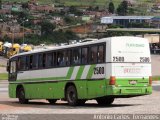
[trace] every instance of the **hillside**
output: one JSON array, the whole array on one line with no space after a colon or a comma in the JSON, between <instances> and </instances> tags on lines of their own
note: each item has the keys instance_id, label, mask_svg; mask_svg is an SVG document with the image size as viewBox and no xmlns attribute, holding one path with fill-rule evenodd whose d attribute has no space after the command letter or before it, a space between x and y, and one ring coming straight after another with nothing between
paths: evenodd
<instances>
[{"instance_id":1,"label":"hillside","mask_svg":"<svg viewBox=\"0 0 160 120\"><path fill-rule=\"evenodd\" d=\"M109 0L37 0L38 3L43 4L51 4L55 3L58 4L62 4L68 6L74 5L75 6L99 6L104 7L109 5L107 4L111 1ZM149 6L155 2L153 1L157 1L155 0L131 0L134 1L135 4L143 4L143 5L145 4ZM116 7L117 7L120 2L124 0L112 0ZM27 0L11 0L14 2L25 2L29 0ZM4 1L11 1L9 0L1 0Z\"/></svg>"}]
</instances>

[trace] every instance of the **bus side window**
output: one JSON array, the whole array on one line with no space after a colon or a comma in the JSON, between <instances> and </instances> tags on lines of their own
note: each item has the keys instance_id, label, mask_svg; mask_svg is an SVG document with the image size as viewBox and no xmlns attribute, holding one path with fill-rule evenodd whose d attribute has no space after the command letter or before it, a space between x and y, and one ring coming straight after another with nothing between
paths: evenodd
<instances>
[{"instance_id":1,"label":"bus side window","mask_svg":"<svg viewBox=\"0 0 160 120\"><path fill-rule=\"evenodd\" d=\"M54 66L58 65L55 63L57 63L56 59L57 61L56 52L53 52L53 58L51 59L53 59L52 63L53 61L53 66Z\"/></svg>"},{"instance_id":2,"label":"bus side window","mask_svg":"<svg viewBox=\"0 0 160 120\"><path fill-rule=\"evenodd\" d=\"M38 59L38 55L36 54L34 54L32 58L33 58L32 61L32 69L37 69L38 67L38 61L37 63Z\"/></svg>"},{"instance_id":3,"label":"bus side window","mask_svg":"<svg viewBox=\"0 0 160 120\"><path fill-rule=\"evenodd\" d=\"M38 63L38 68L42 68L43 66L43 55L41 54L37 55L39 56Z\"/></svg>"},{"instance_id":4,"label":"bus side window","mask_svg":"<svg viewBox=\"0 0 160 120\"><path fill-rule=\"evenodd\" d=\"M88 62L88 58L87 60L88 56L88 48L82 48L82 55L81 60L82 64L87 64Z\"/></svg>"},{"instance_id":5,"label":"bus side window","mask_svg":"<svg viewBox=\"0 0 160 120\"><path fill-rule=\"evenodd\" d=\"M90 63L97 63L97 48L99 47L96 46L94 46L90 48L90 55L89 60L90 58Z\"/></svg>"},{"instance_id":6,"label":"bus side window","mask_svg":"<svg viewBox=\"0 0 160 120\"><path fill-rule=\"evenodd\" d=\"M30 69L34 68L33 67L33 55L31 55L30 58Z\"/></svg>"},{"instance_id":7,"label":"bus side window","mask_svg":"<svg viewBox=\"0 0 160 120\"><path fill-rule=\"evenodd\" d=\"M71 57L71 50L67 50L65 58L66 60L66 64L67 66L70 65Z\"/></svg>"},{"instance_id":8,"label":"bus side window","mask_svg":"<svg viewBox=\"0 0 160 120\"><path fill-rule=\"evenodd\" d=\"M53 57L53 54L51 53L47 53L46 56L46 67L48 68L53 66L53 59L52 61Z\"/></svg>"},{"instance_id":9,"label":"bus side window","mask_svg":"<svg viewBox=\"0 0 160 120\"><path fill-rule=\"evenodd\" d=\"M101 44L98 48L98 63L100 63L104 62L104 46L102 45Z\"/></svg>"},{"instance_id":10,"label":"bus side window","mask_svg":"<svg viewBox=\"0 0 160 120\"><path fill-rule=\"evenodd\" d=\"M81 49L79 48L75 48L74 50L73 48L72 57L72 63L73 65L77 65L81 63Z\"/></svg>"},{"instance_id":11,"label":"bus side window","mask_svg":"<svg viewBox=\"0 0 160 120\"><path fill-rule=\"evenodd\" d=\"M30 57L28 56L26 56L26 65L25 66L26 70L29 70L30 66Z\"/></svg>"},{"instance_id":12,"label":"bus side window","mask_svg":"<svg viewBox=\"0 0 160 120\"><path fill-rule=\"evenodd\" d=\"M47 67L46 66L46 55L47 54L43 53L43 68Z\"/></svg>"},{"instance_id":13,"label":"bus side window","mask_svg":"<svg viewBox=\"0 0 160 120\"><path fill-rule=\"evenodd\" d=\"M19 58L18 61L18 70L25 70L26 68L26 56L23 56Z\"/></svg>"},{"instance_id":14,"label":"bus side window","mask_svg":"<svg viewBox=\"0 0 160 120\"><path fill-rule=\"evenodd\" d=\"M64 66L65 65L64 56L64 52L62 51L58 51L57 54L57 66Z\"/></svg>"}]
</instances>

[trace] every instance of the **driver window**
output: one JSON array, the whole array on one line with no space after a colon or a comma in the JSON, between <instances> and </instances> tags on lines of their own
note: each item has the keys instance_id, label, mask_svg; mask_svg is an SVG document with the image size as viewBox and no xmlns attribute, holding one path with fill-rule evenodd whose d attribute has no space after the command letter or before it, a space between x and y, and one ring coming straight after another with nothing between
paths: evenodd
<instances>
[{"instance_id":1,"label":"driver window","mask_svg":"<svg viewBox=\"0 0 160 120\"><path fill-rule=\"evenodd\" d=\"M12 61L11 64L10 69L10 73L15 73L16 71L16 61Z\"/></svg>"}]
</instances>

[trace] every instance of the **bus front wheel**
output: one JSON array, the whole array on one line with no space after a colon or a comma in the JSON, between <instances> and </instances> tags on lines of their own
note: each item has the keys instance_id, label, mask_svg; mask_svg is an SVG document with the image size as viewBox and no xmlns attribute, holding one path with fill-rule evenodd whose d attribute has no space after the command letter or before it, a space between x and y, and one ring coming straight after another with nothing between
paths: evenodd
<instances>
[{"instance_id":1,"label":"bus front wheel","mask_svg":"<svg viewBox=\"0 0 160 120\"><path fill-rule=\"evenodd\" d=\"M100 98L96 99L97 103L100 105L105 105L103 106L110 105L114 102L114 98L110 97L103 97L105 98Z\"/></svg>"},{"instance_id":2,"label":"bus front wheel","mask_svg":"<svg viewBox=\"0 0 160 120\"><path fill-rule=\"evenodd\" d=\"M28 103L28 99L25 98L25 92L23 87L22 87L18 89L18 95L19 103L23 104L27 104Z\"/></svg>"},{"instance_id":3,"label":"bus front wheel","mask_svg":"<svg viewBox=\"0 0 160 120\"><path fill-rule=\"evenodd\" d=\"M78 105L78 102L77 91L75 87L76 86L70 85L72 86L68 86L66 90L66 98L67 100L69 105L74 106Z\"/></svg>"}]
</instances>

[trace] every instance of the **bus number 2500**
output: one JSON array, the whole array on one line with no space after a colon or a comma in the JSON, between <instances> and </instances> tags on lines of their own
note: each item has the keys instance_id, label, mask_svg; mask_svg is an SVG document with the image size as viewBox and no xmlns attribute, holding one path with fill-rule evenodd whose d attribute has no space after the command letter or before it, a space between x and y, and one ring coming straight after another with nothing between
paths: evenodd
<instances>
[{"instance_id":1,"label":"bus number 2500","mask_svg":"<svg viewBox=\"0 0 160 120\"><path fill-rule=\"evenodd\" d=\"M94 74L104 74L104 67L95 67L94 70Z\"/></svg>"}]
</instances>

